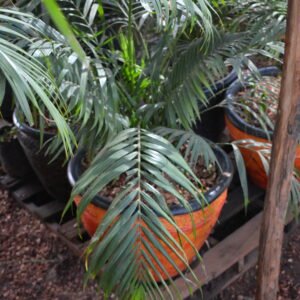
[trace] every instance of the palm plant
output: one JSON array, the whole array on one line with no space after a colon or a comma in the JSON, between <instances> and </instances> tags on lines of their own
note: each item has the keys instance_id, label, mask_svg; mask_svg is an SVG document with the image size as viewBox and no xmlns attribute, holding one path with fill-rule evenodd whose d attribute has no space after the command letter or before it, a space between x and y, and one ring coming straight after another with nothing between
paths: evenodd
<instances>
[{"instance_id":1,"label":"palm plant","mask_svg":"<svg viewBox=\"0 0 300 300\"><path fill-rule=\"evenodd\" d=\"M274 0L270 1L262 0L247 0L245 1L218 1L218 12L220 12L222 24L227 30L242 31L246 28L258 24L263 23L264 25L272 23L275 29L280 23L285 29L287 11L287 2L282 0ZM280 62L282 62L284 47L284 42L283 42L285 31L284 29L281 36L278 35L277 39L274 39L266 48L257 53L260 54L271 59L275 59Z\"/></svg>"},{"instance_id":2,"label":"palm plant","mask_svg":"<svg viewBox=\"0 0 300 300\"><path fill-rule=\"evenodd\" d=\"M54 80L49 74L47 70L41 62L31 56L27 51L33 42L36 34L42 34L36 26L28 25L35 20L31 15L13 10L1 8L0 11L0 19L1 23L0 34L0 84L1 88L0 99L2 103L6 84L9 84L14 93L17 107L24 115L28 123L32 125L36 121L32 112L34 110L38 111L42 117L45 107L57 125L60 139L62 141L67 157L72 151L72 145L74 141L73 134L65 120L64 115L65 113L62 107L56 104L62 103L61 98Z\"/></svg>"},{"instance_id":3,"label":"palm plant","mask_svg":"<svg viewBox=\"0 0 300 300\"><path fill-rule=\"evenodd\" d=\"M121 192L113 199L86 252L87 266L87 279L96 278L103 271L98 280L99 284L107 294L113 290L124 299L163 298L154 276L158 278L172 298L168 283L172 285L180 296L172 278L154 252L154 247L178 271L188 286L199 283L188 263L181 241L187 242L194 250L195 256L200 257L192 242L182 231L176 222L164 196L164 192L170 193L191 215L192 208L188 200L178 192L178 188L191 194L200 208L206 205L201 183L193 172L199 158L203 157L207 167L219 164L209 142L193 133L191 129L197 118L201 117L198 110L198 101L207 102L203 89L210 88L216 76L222 76L227 70L224 60L230 61L235 69L239 69L243 58L259 49L265 49L282 30L282 24L261 26L256 25L241 33L228 33L220 31L212 25L212 8L207 0L163 1L74 1L60 0L59 5L53 0L46 0L45 3L51 16L64 37L38 19L32 19L31 26L40 29L44 38L36 36L26 48L36 58L45 63L49 74L59 74L56 84L64 98L59 100L73 113L72 121L80 144L87 150L86 160L89 166L76 184L66 210L70 207L75 196L82 195L77 211L78 221L97 194L125 174L126 178ZM171 256L163 250L162 244L168 245L192 275L193 282L179 269ZM163 217L177 232L179 240L174 239L166 230L159 216ZM57 115L53 111L52 116L60 126ZM186 148L183 159L181 148ZM46 102L49 111L53 107ZM190 32L195 33L191 41ZM25 114L30 121L30 113Z\"/></svg>"},{"instance_id":4,"label":"palm plant","mask_svg":"<svg viewBox=\"0 0 300 300\"><path fill-rule=\"evenodd\" d=\"M271 144L277 113L278 101L281 83L281 77L280 70L275 67L258 69L262 77L258 78L249 75L244 77L244 85L237 81L227 91L227 112L226 114L228 130L233 139L241 139L236 141L236 145L240 148L246 163L247 172L252 181L257 185L264 189L266 188L268 178L272 144ZM297 147L291 191L290 196L290 206L296 217L299 213L299 147ZM235 126L240 130L241 134L236 134L235 130ZM239 119L233 126L232 117L236 120Z\"/></svg>"}]
</instances>

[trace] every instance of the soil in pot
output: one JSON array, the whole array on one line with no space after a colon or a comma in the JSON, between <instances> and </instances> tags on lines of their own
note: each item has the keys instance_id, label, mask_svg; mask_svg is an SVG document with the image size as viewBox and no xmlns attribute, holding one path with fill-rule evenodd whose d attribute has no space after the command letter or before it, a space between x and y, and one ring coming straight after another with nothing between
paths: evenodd
<instances>
[{"instance_id":1,"label":"soil in pot","mask_svg":"<svg viewBox=\"0 0 300 300\"><path fill-rule=\"evenodd\" d=\"M239 140L250 139L257 142L270 144L270 139L272 139L273 131L276 119L281 80L280 71L274 67L259 69L263 76L261 80L255 81L248 79L245 87L237 81L228 89L227 97L228 105L225 119L230 135L233 140ZM267 175L261 157L258 153L258 150L263 150L268 148L261 146L255 146L247 147L240 145L240 149L243 155L248 174L251 180L260 187L265 189L267 185ZM295 167L300 169L300 147L298 147L296 154Z\"/></svg>"},{"instance_id":2,"label":"soil in pot","mask_svg":"<svg viewBox=\"0 0 300 300\"><path fill-rule=\"evenodd\" d=\"M11 176L11 177L22 178L26 176L34 176L33 171L21 146L17 138L16 132L16 128L10 125L0 128L0 162L4 172Z\"/></svg>"},{"instance_id":3,"label":"soil in pot","mask_svg":"<svg viewBox=\"0 0 300 300\"><path fill-rule=\"evenodd\" d=\"M219 79L211 88L211 90L205 88L204 92L208 100L207 106L201 103L199 106L201 117L196 123L193 129L198 134L214 142L217 142L220 135L223 131L225 127L224 114L224 108L219 106L218 106L224 99L226 91L229 85L237 79L237 74L232 70L227 76L222 79Z\"/></svg>"},{"instance_id":4,"label":"soil in pot","mask_svg":"<svg viewBox=\"0 0 300 300\"><path fill-rule=\"evenodd\" d=\"M47 152L47 145L55 136L56 130L45 130L43 137L44 146L41 149L40 142L41 133L38 129L32 128L20 121L16 112L14 114L14 122L18 130L18 139L35 173L45 189L51 196L60 201L67 202L70 196L71 188L67 178L67 165L65 161L64 152L53 161L51 156Z\"/></svg>"},{"instance_id":5,"label":"soil in pot","mask_svg":"<svg viewBox=\"0 0 300 300\"><path fill-rule=\"evenodd\" d=\"M257 128L268 131L273 131L276 120L281 80L281 75L277 76L264 76L261 80L257 81L250 82L248 87L238 93L235 97L233 101L233 107L236 113L247 123Z\"/></svg>"},{"instance_id":6,"label":"soil in pot","mask_svg":"<svg viewBox=\"0 0 300 300\"><path fill-rule=\"evenodd\" d=\"M216 167L212 166L207 169L203 167L203 163L199 162L196 171L203 185L202 189L204 193L206 200L210 205L203 207L187 193L183 195L189 200L193 210L194 228L193 226L190 215L184 207L180 206L174 197L165 192L160 191L164 195L177 223L194 244L198 251L202 246L216 223L222 208L226 200L228 187L231 181L232 173L232 168L230 160L227 156L221 149L217 148L216 153L222 168L222 173L216 170ZM110 199L120 192L127 176L124 174L115 182L114 182L103 191L88 205L82 216L82 222L84 227L90 235L93 235L96 229L103 219L110 204ZM70 161L68 171L69 179L72 184L77 181L83 170L82 164L84 157L84 153L80 152ZM158 250L154 250L157 256L166 268L172 277L178 274L176 270L161 254ZM184 239L182 239L182 246L190 263L196 254L190 244ZM184 270L185 266L167 245L163 246L176 263L179 269ZM174 238L178 241L178 233L174 227L161 217L161 221ZM81 196L76 196L74 200L77 206L81 200ZM160 271L164 279L166 279L164 272ZM153 260L153 264L160 270L157 264ZM180 193L184 193L182 190L178 189ZM158 280L158 278L154 273L154 277Z\"/></svg>"}]
</instances>

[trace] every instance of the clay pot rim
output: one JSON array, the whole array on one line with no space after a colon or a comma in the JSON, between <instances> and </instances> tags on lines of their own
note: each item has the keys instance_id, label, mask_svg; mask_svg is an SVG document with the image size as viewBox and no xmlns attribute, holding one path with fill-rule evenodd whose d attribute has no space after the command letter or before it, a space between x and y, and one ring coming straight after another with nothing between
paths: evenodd
<instances>
[{"instance_id":1,"label":"clay pot rim","mask_svg":"<svg viewBox=\"0 0 300 300\"><path fill-rule=\"evenodd\" d=\"M14 125L21 131L24 132L30 136L37 138L40 138L41 132L40 130L29 126L26 124L21 122L18 117L19 117L19 112L15 108L13 115L13 121ZM44 131L43 133L43 137L46 139L50 139L54 137L55 135L55 134L48 131Z\"/></svg>"},{"instance_id":2,"label":"clay pot rim","mask_svg":"<svg viewBox=\"0 0 300 300\"><path fill-rule=\"evenodd\" d=\"M238 92L244 90L247 85L243 85L238 79L232 83L227 90L225 98L226 102L225 113L227 117L235 127L244 132L253 136L267 140L272 139L273 135L273 131L268 131L268 134L262 129L254 126L248 123L237 114L233 108L233 104L234 98ZM277 76L281 74L280 69L274 66L270 66L272 67L267 67L258 69L259 73L263 76ZM247 78L246 81L247 83Z\"/></svg>"},{"instance_id":3,"label":"clay pot rim","mask_svg":"<svg viewBox=\"0 0 300 300\"><path fill-rule=\"evenodd\" d=\"M206 207L219 197L229 186L231 182L233 175L233 168L232 163L230 159L226 153L218 146L214 144L213 149L223 172L218 176L217 184L211 189L204 193L204 195L206 202L204 206L195 200L191 200L190 203L193 212L197 211ZM68 168L68 178L71 185L74 186L76 181L78 180L83 171L81 163L83 158L86 152L82 149L77 152L77 154L69 161ZM97 207L104 209L108 209L111 202L108 198L98 195L90 202ZM191 213L186 209L179 205L172 205L170 208L174 216L187 214Z\"/></svg>"},{"instance_id":4,"label":"clay pot rim","mask_svg":"<svg viewBox=\"0 0 300 300\"><path fill-rule=\"evenodd\" d=\"M237 79L237 75L235 71L232 69L224 78L220 79L217 81L210 87L212 89L205 88L203 92L204 92L205 96L211 100L206 104L205 104L199 101L199 109L205 109L212 106L216 104L215 101L215 95L223 89L224 89L233 82Z\"/></svg>"}]
</instances>

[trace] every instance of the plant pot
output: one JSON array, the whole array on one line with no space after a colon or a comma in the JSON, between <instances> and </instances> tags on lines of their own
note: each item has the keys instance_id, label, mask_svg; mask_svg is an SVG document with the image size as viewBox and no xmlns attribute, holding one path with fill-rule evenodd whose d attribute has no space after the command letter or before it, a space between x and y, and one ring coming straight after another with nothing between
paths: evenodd
<instances>
[{"instance_id":1,"label":"plant pot","mask_svg":"<svg viewBox=\"0 0 300 300\"><path fill-rule=\"evenodd\" d=\"M228 88L226 96L227 103L225 119L226 125L232 140L239 140L250 139L259 142L271 144L270 140L268 140L268 136L265 131L246 122L236 113L233 107L234 96L246 87L240 82L236 81ZM248 175L252 182L261 188L266 189L268 177L260 157L257 151L263 149L263 147L254 147L250 149L240 146L239 148L243 156ZM259 69L260 74L263 76L276 76L280 74L280 70L276 67L267 67ZM299 169L300 167L300 148L298 145L296 152L295 167ZM267 132L272 140L273 131Z\"/></svg>"},{"instance_id":2,"label":"plant pot","mask_svg":"<svg viewBox=\"0 0 300 300\"><path fill-rule=\"evenodd\" d=\"M47 150L47 146L40 147L40 139L41 133L39 130L32 128L25 124L19 121L16 111L15 110L13 117L13 121L18 130L18 139L26 155L31 166L45 189L51 196L60 201L67 202L70 196L71 188L67 178L67 165L65 162L65 158L63 154L58 156L55 160L50 163L52 157L48 154L46 154ZM55 135L54 133L44 132L43 139L44 137L44 142L49 142Z\"/></svg>"},{"instance_id":3,"label":"plant pot","mask_svg":"<svg viewBox=\"0 0 300 300\"><path fill-rule=\"evenodd\" d=\"M190 202L193 209L192 215L195 223L193 228L190 215L186 209L178 205L171 206L171 210L178 225L194 244L199 251L210 233L216 222L227 197L227 190L232 178L232 174L233 170L231 162L225 152L216 146L215 153L220 163L223 172L219 177L216 185L211 189L205 193L206 199L210 205L202 208L195 200ZM105 215L110 203L107 199L97 195L87 207L82 216L82 222L84 227L91 237L95 233L96 229ZM79 178L83 171L82 162L85 154L82 150L69 162L68 171L68 176L71 184L74 185ZM176 276L177 272L173 266L165 259L158 250L154 250L157 256L172 277ZM187 256L189 262L191 263L195 255L194 251L189 243L182 239L182 246ZM176 263L179 269L184 270L186 265L167 247L165 249ZM161 222L178 242L178 234L172 225L168 223L165 219L161 218ZM81 200L81 196L76 196L74 200L77 205ZM162 271L160 271L163 278L167 279ZM159 269L158 265L153 260L153 264ZM155 279L158 281L158 277L154 274Z\"/></svg>"},{"instance_id":4,"label":"plant pot","mask_svg":"<svg viewBox=\"0 0 300 300\"><path fill-rule=\"evenodd\" d=\"M28 175L32 175L33 177L33 172L30 166L22 148L17 138L14 138L9 141L5 142L0 142L0 162L3 169L5 173L6 173L12 177L21 178Z\"/></svg>"},{"instance_id":5,"label":"plant pot","mask_svg":"<svg viewBox=\"0 0 300 300\"><path fill-rule=\"evenodd\" d=\"M7 81L5 87L5 92L3 100L1 107L1 114L2 118L10 123L14 122L13 121L13 113L14 109L13 98L13 93L11 88Z\"/></svg>"},{"instance_id":6,"label":"plant pot","mask_svg":"<svg viewBox=\"0 0 300 300\"><path fill-rule=\"evenodd\" d=\"M200 113L202 111L201 115L201 119L197 120L197 121L193 129L198 134L212 141L217 142L220 135L225 128L224 113L224 107L212 107L221 103L224 99L227 87L238 78L234 71L231 71L227 76L220 80L216 82L214 86L211 87L211 92L209 89L205 89L204 92L206 96L209 101L209 103L206 107L202 102L199 106Z\"/></svg>"}]
</instances>

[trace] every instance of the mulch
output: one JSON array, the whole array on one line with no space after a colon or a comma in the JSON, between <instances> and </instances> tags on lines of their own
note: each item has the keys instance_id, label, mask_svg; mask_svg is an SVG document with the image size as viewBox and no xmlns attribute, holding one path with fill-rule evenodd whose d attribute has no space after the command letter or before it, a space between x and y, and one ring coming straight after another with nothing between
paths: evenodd
<instances>
[{"instance_id":1,"label":"mulch","mask_svg":"<svg viewBox=\"0 0 300 300\"><path fill-rule=\"evenodd\" d=\"M0 190L0 299L11 300L32 300L36 299L67 300L100 300L104 297L92 282L83 290L83 280L84 268L79 258L74 256L63 243L38 220L21 208L9 197L6 191ZM280 282L280 300L287 299L300 300L300 225L285 244ZM219 300L235 299L242 300L252 299L255 293L255 268L231 286L219 296Z\"/></svg>"},{"instance_id":2,"label":"mulch","mask_svg":"<svg viewBox=\"0 0 300 300\"><path fill-rule=\"evenodd\" d=\"M32 216L26 211L18 206L8 195L6 191L0 191L0 299L11 300L29 300L38 299L67 300L83 300L102 299L101 295L97 294L96 286L90 285L83 291L83 279L84 270L79 258L72 255L67 247L37 219Z\"/></svg>"}]
</instances>

